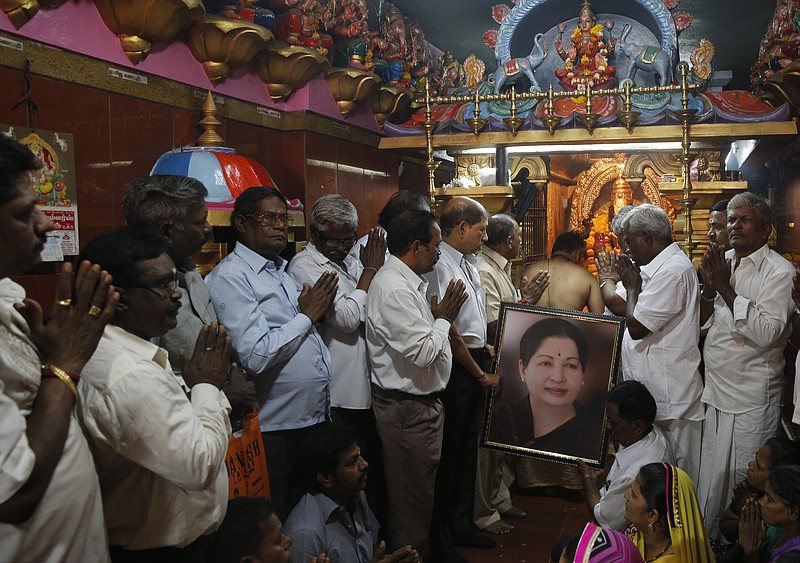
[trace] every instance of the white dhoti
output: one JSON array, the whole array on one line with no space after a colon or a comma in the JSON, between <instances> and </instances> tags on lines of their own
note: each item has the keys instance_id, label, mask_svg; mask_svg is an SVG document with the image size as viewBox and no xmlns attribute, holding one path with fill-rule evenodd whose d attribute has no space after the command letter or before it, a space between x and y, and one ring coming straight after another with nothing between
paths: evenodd
<instances>
[{"instance_id":1,"label":"white dhoti","mask_svg":"<svg viewBox=\"0 0 800 563\"><path fill-rule=\"evenodd\" d=\"M675 465L687 473L691 479L693 484L697 484L700 472L700 466L703 420L676 420L668 420L656 421L655 424L660 428L671 447L675 461Z\"/></svg>"}]
</instances>

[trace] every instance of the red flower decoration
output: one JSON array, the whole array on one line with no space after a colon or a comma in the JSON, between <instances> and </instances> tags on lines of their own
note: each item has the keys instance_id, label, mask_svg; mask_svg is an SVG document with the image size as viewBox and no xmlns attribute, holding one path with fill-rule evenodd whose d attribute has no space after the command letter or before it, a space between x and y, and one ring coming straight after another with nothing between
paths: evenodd
<instances>
[{"instance_id":1,"label":"red flower decoration","mask_svg":"<svg viewBox=\"0 0 800 563\"><path fill-rule=\"evenodd\" d=\"M677 7L680 2L680 0L663 0L664 3L666 7L670 10L675 9L673 8Z\"/></svg>"},{"instance_id":2,"label":"red flower decoration","mask_svg":"<svg viewBox=\"0 0 800 563\"><path fill-rule=\"evenodd\" d=\"M510 9L507 5L503 4L493 5L491 9L492 11L492 17L497 24L502 24L504 20L507 16L510 11Z\"/></svg>"},{"instance_id":3,"label":"red flower decoration","mask_svg":"<svg viewBox=\"0 0 800 563\"><path fill-rule=\"evenodd\" d=\"M492 49L496 48L497 34L497 30L489 29L483 35L483 41L486 46Z\"/></svg>"},{"instance_id":4,"label":"red flower decoration","mask_svg":"<svg viewBox=\"0 0 800 563\"><path fill-rule=\"evenodd\" d=\"M689 27L695 17L686 12L673 12L673 18L675 22L678 33L682 31Z\"/></svg>"}]
</instances>

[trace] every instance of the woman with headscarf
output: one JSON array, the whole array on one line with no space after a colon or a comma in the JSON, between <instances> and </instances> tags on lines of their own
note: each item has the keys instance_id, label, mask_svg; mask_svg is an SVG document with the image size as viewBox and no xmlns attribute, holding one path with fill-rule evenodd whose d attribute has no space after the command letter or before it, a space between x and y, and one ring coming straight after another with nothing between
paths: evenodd
<instances>
[{"instance_id":1,"label":"woman with headscarf","mask_svg":"<svg viewBox=\"0 0 800 563\"><path fill-rule=\"evenodd\" d=\"M592 523L588 523L580 536L576 535L567 542L558 563L644 563L641 555L636 547L625 535L618 531L602 528Z\"/></svg>"},{"instance_id":2,"label":"woman with headscarf","mask_svg":"<svg viewBox=\"0 0 800 563\"><path fill-rule=\"evenodd\" d=\"M691 479L683 470L666 463L651 463L642 467L632 485L625 495L626 501L626 517L630 524L624 531L639 549L645 563L713 563L714 559Z\"/></svg>"}]
</instances>

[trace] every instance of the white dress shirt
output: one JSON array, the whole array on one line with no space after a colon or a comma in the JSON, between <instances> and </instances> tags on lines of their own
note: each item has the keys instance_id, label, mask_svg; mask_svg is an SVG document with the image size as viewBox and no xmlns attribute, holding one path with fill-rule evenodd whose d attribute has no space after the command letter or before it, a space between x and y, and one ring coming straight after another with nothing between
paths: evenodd
<instances>
[{"instance_id":1,"label":"white dress shirt","mask_svg":"<svg viewBox=\"0 0 800 563\"><path fill-rule=\"evenodd\" d=\"M468 299L461 308L454 322L466 345L472 349L479 349L484 347L486 343L487 328L486 307L486 293L480 282L480 275L477 268L477 260L475 254L463 254L443 241L440 246L441 254L433 270L425 276L429 283L427 291L428 299L434 292L442 299L451 280L461 280L465 283Z\"/></svg>"},{"instance_id":2,"label":"white dress shirt","mask_svg":"<svg viewBox=\"0 0 800 563\"><path fill-rule=\"evenodd\" d=\"M95 353L84 369L79 387L81 420L94 455L102 491L109 544L133 550L170 546L183 547L217 529L225 515L228 493L228 478L224 462L231 429L228 417L230 406L224 394L212 384L200 383L192 387L190 400L182 380L173 374L165 350L114 325L108 325Z\"/></svg>"},{"instance_id":3,"label":"white dress shirt","mask_svg":"<svg viewBox=\"0 0 800 563\"><path fill-rule=\"evenodd\" d=\"M371 282L367 298L366 340L371 362L372 382L382 389L400 391L415 395L426 395L442 391L448 383L452 364L452 354L449 339L450 323L444 319L435 319L426 298L427 281L415 273L397 257L391 256Z\"/></svg>"},{"instance_id":4,"label":"white dress shirt","mask_svg":"<svg viewBox=\"0 0 800 563\"><path fill-rule=\"evenodd\" d=\"M481 284L485 290L486 298L486 321L490 323L498 320L501 301L514 303L518 302L517 291L511 277L511 262L489 247L483 245L481 253L477 257L477 267L480 276Z\"/></svg>"},{"instance_id":5,"label":"white dress shirt","mask_svg":"<svg viewBox=\"0 0 800 563\"><path fill-rule=\"evenodd\" d=\"M367 409L371 407L370 380L364 326L367 292L356 288L363 271L362 263L350 255L346 256L343 268L323 255L315 246L313 242L309 242L305 249L294 257L288 267L289 273L301 288L304 282L313 285L324 272L335 271L339 279L337 292L333 305L320 329L320 333L331 355L331 406L352 409Z\"/></svg>"},{"instance_id":6,"label":"white dress shirt","mask_svg":"<svg viewBox=\"0 0 800 563\"><path fill-rule=\"evenodd\" d=\"M657 404L657 421L679 419L696 421L703 420L703 409L700 399L703 389L698 367L700 362L699 339L699 287L697 274L691 262L676 243L672 243L660 252L652 261L641 268L642 288L633 316L651 332L640 340L632 339L627 328L623 336L621 362L623 379L639 381L647 387Z\"/></svg>"},{"instance_id":7,"label":"white dress shirt","mask_svg":"<svg viewBox=\"0 0 800 563\"><path fill-rule=\"evenodd\" d=\"M0 560L52 563L71 561L104 562L109 561L99 484L91 453L74 412L70 417L68 432L59 461L41 500L30 519L19 525L0 523ZM25 298L25 290L7 277L0 281L0 503L8 501L29 480L36 458L26 436L27 421L39 391L41 380L41 360L30 338L27 322L12 306Z\"/></svg>"},{"instance_id":8,"label":"white dress shirt","mask_svg":"<svg viewBox=\"0 0 800 563\"><path fill-rule=\"evenodd\" d=\"M735 268L735 250L728 250L725 255L732 265L731 285L737 294L732 312L720 295L716 297L713 314L702 329L708 330L704 346L706 385L702 400L721 411L734 414L742 413L761 406L781 404L783 388L784 349L791 330L790 320L795 308L791 295L795 267L766 245L741 260Z\"/></svg>"},{"instance_id":9,"label":"white dress shirt","mask_svg":"<svg viewBox=\"0 0 800 563\"><path fill-rule=\"evenodd\" d=\"M675 462L668 442L663 433L657 426L653 426L652 430L643 438L627 447L620 446L607 476L606 483L600 490L601 500L594 506L594 516L600 526L622 531L627 523L625 516L626 506L624 495L635 479L641 467L646 464L665 461L671 464Z\"/></svg>"}]
</instances>

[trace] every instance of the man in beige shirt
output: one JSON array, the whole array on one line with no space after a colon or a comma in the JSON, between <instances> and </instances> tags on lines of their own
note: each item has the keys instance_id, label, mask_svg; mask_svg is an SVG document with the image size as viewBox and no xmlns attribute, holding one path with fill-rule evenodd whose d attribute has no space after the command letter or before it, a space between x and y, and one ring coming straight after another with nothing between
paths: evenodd
<instances>
[{"instance_id":1,"label":"man in beige shirt","mask_svg":"<svg viewBox=\"0 0 800 563\"><path fill-rule=\"evenodd\" d=\"M517 222L508 214L496 214L488 219L487 238L477 259L477 267L482 285L486 292L486 313L488 342L494 344L499 314L502 302L517 303L519 294L511 277L511 260L518 258L521 242L521 229ZM524 511L512 505L510 493L502 478L505 461L505 453L481 448L478 452L477 470L473 514L474 523L480 529L491 533L504 534L513 530L514 526L502 518L521 518L527 515ZM545 269L524 285L521 291L523 300L536 302L549 284L548 273Z\"/></svg>"},{"instance_id":2,"label":"man in beige shirt","mask_svg":"<svg viewBox=\"0 0 800 563\"><path fill-rule=\"evenodd\" d=\"M585 258L585 242L577 233L569 232L559 235L553 245L550 259L535 262L526 267L523 275L530 279L535 278L539 271L545 270L549 271L550 282L549 287L535 303L537 306L569 310L581 311L585 308L592 313L602 314L605 310L599 284L592 274L578 264Z\"/></svg>"}]
</instances>

